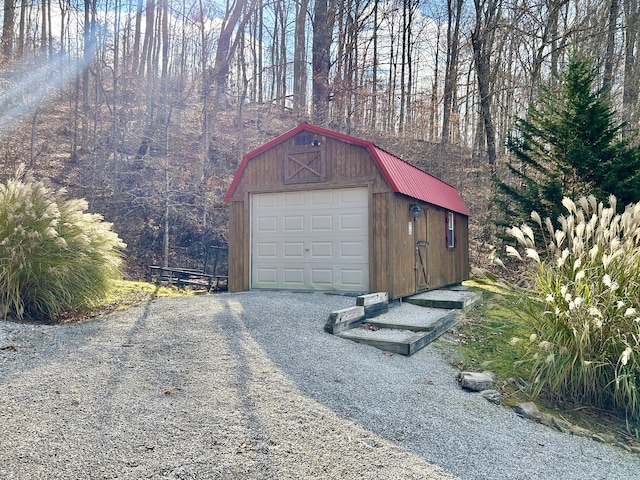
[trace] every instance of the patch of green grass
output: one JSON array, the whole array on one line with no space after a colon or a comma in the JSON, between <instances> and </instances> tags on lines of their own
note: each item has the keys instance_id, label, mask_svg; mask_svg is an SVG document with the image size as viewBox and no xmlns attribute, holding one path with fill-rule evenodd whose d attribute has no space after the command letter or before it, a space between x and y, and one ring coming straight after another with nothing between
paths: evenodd
<instances>
[{"instance_id":1,"label":"patch of green grass","mask_svg":"<svg viewBox=\"0 0 640 480\"><path fill-rule=\"evenodd\" d=\"M122 280L115 283L105 301L107 304L118 304L117 310L122 310L139 303L162 297L176 297L194 294L194 290L180 289L174 286L160 286L153 283L137 281L130 281Z\"/></svg>"},{"instance_id":2,"label":"patch of green grass","mask_svg":"<svg viewBox=\"0 0 640 480\"><path fill-rule=\"evenodd\" d=\"M172 286L161 286L148 282L119 280L114 282L106 297L102 300L96 303L90 308L80 309L73 311L67 312L61 317L60 321L66 323L82 321L87 319L117 311L125 310L133 306L163 297L174 297L197 294L196 290L182 289Z\"/></svg>"},{"instance_id":3,"label":"patch of green grass","mask_svg":"<svg viewBox=\"0 0 640 480\"><path fill-rule=\"evenodd\" d=\"M497 377L497 385L501 386L508 399L514 396L518 401L530 398L519 387L527 377L528 373L526 366L521 363L527 348L520 342L515 343L511 340L518 338L529 337L530 331L525 323L519 319L514 307L523 302L524 291L496 282L469 281L464 284L483 290L483 300L479 306L467 313L464 322L457 328L457 351L462 362L457 366L463 370L484 371L492 371Z\"/></svg>"}]
</instances>

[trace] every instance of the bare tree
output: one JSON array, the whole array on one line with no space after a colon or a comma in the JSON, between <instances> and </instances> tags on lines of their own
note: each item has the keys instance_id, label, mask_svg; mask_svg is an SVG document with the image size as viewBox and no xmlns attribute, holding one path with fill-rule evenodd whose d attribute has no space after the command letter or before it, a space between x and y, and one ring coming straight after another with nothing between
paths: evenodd
<instances>
[{"instance_id":1,"label":"bare tree","mask_svg":"<svg viewBox=\"0 0 640 480\"><path fill-rule=\"evenodd\" d=\"M218 112L220 111L225 103L225 93L230 66L237 46L237 42L232 43L232 39L234 31L242 31L249 20L253 10L257 4L257 0L251 0L248 2L236 1L227 12L223 21L220 32L215 56L213 69L211 73L211 90L213 94L214 101L214 105L210 115L210 121L214 122Z\"/></svg>"},{"instance_id":2,"label":"bare tree","mask_svg":"<svg viewBox=\"0 0 640 480\"><path fill-rule=\"evenodd\" d=\"M608 20L608 23L606 31L606 49L604 65L603 80L603 86L609 90L611 90L613 81L613 72L614 54L616 46L615 44L618 18L619 14L619 4L618 0L610 0Z\"/></svg>"},{"instance_id":3,"label":"bare tree","mask_svg":"<svg viewBox=\"0 0 640 480\"><path fill-rule=\"evenodd\" d=\"M308 13L308 0L298 0L296 3L296 15L294 41L294 56L293 73L294 77L293 94L293 105L294 111L302 116L306 116L307 65L306 44L306 20Z\"/></svg>"},{"instance_id":4,"label":"bare tree","mask_svg":"<svg viewBox=\"0 0 640 480\"><path fill-rule=\"evenodd\" d=\"M441 142L445 144L449 143L451 115L453 110L458 78L458 62L460 35L460 26L463 2L465 0L447 0L447 45L446 68L444 84L443 105L443 113Z\"/></svg>"},{"instance_id":5,"label":"bare tree","mask_svg":"<svg viewBox=\"0 0 640 480\"><path fill-rule=\"evenodd\" d=\"M640 70L637 64L637 56L640 49L640 2L637 0L624 0L624 16L625 20L624 37L624 66L623 89L623 110L626 120L630 122L632 126L637 127L640 116L638 109L638 86L640 79Z\"/></svg>"},{"instance_id":6,"label":"bare tree","mask_svg":"<svg viewBox=\"0 0 640 480\"><path fill-rule=\"evenodd\" d=\"M132 57L132 72L137 75L140 63L140 44L141 34L142 20L143 4L143 0L137 0L137 7L135 17L134 40L133 46Z\"/></svg>"},{"instance_id":7,"label":"bare tree","mask_svg":"<svg viewBox=\"0 0 640 480\"><path fill-rule=\"evenodd\" d=\"M480 110L489 165L492 172L495 166L496 158L496 140L494 124L491 109L492 100L491 87L491 68L490 61L493 45L494 36L501 9L501 0L474 0L475 12L475 25L471 35L476 71L480 101Z\"/></svg>"},{"instance_id":8,"label":"bare tree","mask_svg":"<svg viewBox=\"0 0 640 480\"><path fill-rule=\"evenodd\" d=\"M327 125L329 120L329 103L330 99L329 80L329 73L331 64L330 53L332 38L332 34L334 22L335 0L316 0L314 7L313 26L313 34L312 85L312 116L313 122L319 125Z\"/></svg>"},{"instance_id":9,"label":"bare tree","mask_svg":"<svg viewBox=\"0 0 640 480\"><path fill-rule=\"evenodd\" d=\"M15 0L4 0L2 39L2 53L5 58L11 58L13 54L14 31L15 13Z\"/></svg>"}]
</instances>

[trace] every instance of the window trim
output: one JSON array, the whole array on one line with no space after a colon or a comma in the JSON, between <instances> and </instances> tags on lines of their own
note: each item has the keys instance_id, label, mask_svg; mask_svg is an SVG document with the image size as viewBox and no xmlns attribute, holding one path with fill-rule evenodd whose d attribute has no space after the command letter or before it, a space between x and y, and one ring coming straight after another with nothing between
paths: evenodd
<instances>
[{"instance_id":1,"label":"window trim","mask_svg":"<svg viewBox=\"0 0 640 480\"><path fill-rule=\"evenodd\" d=\"M454 249L456 245L455 230L455 216L454 212L449 211L446 218L447 232L447 244L446 242L447 249Z\"/></svg>"}]
</instances>

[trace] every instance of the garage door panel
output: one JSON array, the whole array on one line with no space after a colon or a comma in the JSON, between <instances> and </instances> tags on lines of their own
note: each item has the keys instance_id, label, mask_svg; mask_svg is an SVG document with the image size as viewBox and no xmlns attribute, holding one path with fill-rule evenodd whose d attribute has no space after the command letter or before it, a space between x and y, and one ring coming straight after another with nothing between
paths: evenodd
<instances>
[{"instance_id":1,"label":"garage door panel","mask_svg":"<svg viewBox=\"0 0 640 480\"><path fill-rule=\"evenodd\" d=\"M363 270L355 270L341 269L342 282L344 285L356 287L362 284L365 280L363 277Z\"/></svg>"},{"instance_id":2,"label":"garage door panel","mask_svg":"<svg viewBox=\"0 0 640 480\"><path fill-rule=\"evenodd\" d=\"M312 191L309 196L310 200L310 204L312 207L321 206L331 206L333 203L333 191L329 190L322 190L320 191Z\"/></svg>"},{"instance_id":3,"label":"garage door panel","mask_svg":"<svg viewBox=\"0 0 640 480\"><path fill-rule=\"evenodd\" d=\"M311 269L311 280L314 286L330 286L334 284L334 279L333 270L329 269Z\"/></svg>"},{"instance_id":4,"label":"garage door panel","mask_svg":"<svg viewBox=\"0 0 640 480\"><path fill-rule=\"evenodd\" d=\"M300 288L304 287L304 268L286 268L283 270L284 276L284 284L290 287Z\"/></svg>"},{"instance_id":5,"label":"garage door panel","mask_svg":"<svg viewBox=\"0 0 640 480\"><path fill-rule=\"evenodd\" d=\"M341 203L346 206L351 205L367 205L368 193L366 189L343 189L338 191L341 198Z\"/></svg>"},{"instance_id":6,"label":"garage door panel","mask_svg":"<svg viewBox=\"0 0 640 480\"><path fill-rule=\"evenodd\" d=\"M311 214L311 232L333 232L333 219L332 215L315 215Z\"/></svg>"},{"instance_id":7,"label":"garage door panel","mask_svg":"<svg viewBox=\"0 0 640 480\"><path fill-rule=\"evenodd\" d=\"M265 242L262 242L257 245L257 256L259 259L272 258L277 258L277 244L274 242L269 243Z\"/></svg>"},{"instance_id":8,"label":"garage door panel","mask_svg":"<svg viewBox=\"0 0 640 480\"><path fill-rule=\"evenodd\" d=\"M341 230L352 230L361 231L366 220L364 217L364 213L349 213L345 214L340 214L340 226Z\"/></svg>"},{"instance_id":9,"label":"garage door panel","mask_svg":"<svg viewBox=\"0 0 640 480\"><path fill-rule=\"evenodd\" d=\"M291 192L283 194L283 198L283 202L282 202L285 207L299 207L304 206L305 198L304 192Z\"/></svg>"},{"instance_id":10,"label":"garage door panel","mask_svg":"<svg viewBox=\"0 0 640 480\"><path fill-rule=\"evenodd\" d=\"M283 218L283 233L294 232L304 232L304 224L305 224L303 215L285 215Z\"/></svg>"},{"instance_id":11,"label":"garage door panel","mask_svg":"<svg viewBox=\"0 0 640 480\"><path fill-rule=\"evenodd\" d=\"M340 248L341 258L363 259L364 245L360 242L340 242Z\"/></svg>"},{"instance_id":12,"label":"garage door panel","mask_svg":"<svg viewBox=\"0 0 640 480\"><path fill-rule=\"evenodd\" d=\"M283 257L291 259L300 259L304 258L304 243L300 242L292 243L288 242L284 244L284 248Z\"/></svg>"},{"instance_id":13,"label":"garage door panel","mask_svg":"<svg viewBox=\"0 0 640 480\"><path fill-rule=\"evenodd\" d=\"M368 188L350 188L346 189L309 191L251 195L252 252L251 256L252 288L282 288L368 291Z\"/></svg>"},{"instance_id":14,"label":"garage door panel","mask_svg":"<svg viewBox=\"0 0 640 480\"><path fill-rule=\"evenodd\" d=\"M262 208L277 207L278 203L278 194L273 193L271 194L262 194L256 199L257 203L257 207Z\"/></svg>"},{"instance_id":15,"label":"garage door panel","mask_svg":"<svg viewBox=\"0 0 640 480\"><path fill-rule=\"evenodd\" d=\"M277 218L274 216L266 216L257 218L256 227L258 233L262 232L275 233L277 230Z\"/></svg>"},{"instance_id":16,"label":"garage door panel","mask_svg":"<svg viewBox=\"0 0 640 480\"><path fill-rule=\"evenodd\" d=\"M277 284L277 268L273 267L273 268L264 267L256 269L257 277L257 281L262 284L265 284L265 286L271 285L275 287Z\"/></svg>"},{"instance_id":17,"label":"garage door panel","mask_svg":"<svg viewBox=\"0 0 640 480\"><path fill-rule=\"evenodd\" d=\"M316 259L320 259L324 260L333 258L333 251L334 251L332 242L313 242L311 245L311 257Z\"/></svg>"}]
</instances>

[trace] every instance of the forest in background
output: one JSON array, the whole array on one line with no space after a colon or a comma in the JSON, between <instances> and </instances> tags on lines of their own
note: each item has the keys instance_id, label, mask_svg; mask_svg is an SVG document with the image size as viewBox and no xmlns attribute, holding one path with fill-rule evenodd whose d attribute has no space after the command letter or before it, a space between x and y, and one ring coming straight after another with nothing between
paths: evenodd
<instances>
[{"instance_id":1,"label":"forest in background","mask_svg":"<svg viewBox=\"0 0 640 480\"><path fill-rule=\"evenodd\" d=\"M628 122L630 132L638 130L640 0L594 2L587 0L449 0L445 2L350 0L239 0L233 1L170 0L43 1L4 0L0 54L0 178L9 177L21 163L52 184L88 201L91 211L103 214L128 245L127 274L132 277L143 277L149 264L201 267L206 246L227 244L227 213L222 199L243 154L296 126L302 120L367 139L457 187L471 210L472 262L480 264L480 254L492 238L488 220L491 175L504 175L505 139L517 116L525 116L528 105L539 100L540 88L556 88L555 75L562 70L572 49L591 58L599 67L599 85L606 86L620 120Z\"/></svg>"}]
</instances>

